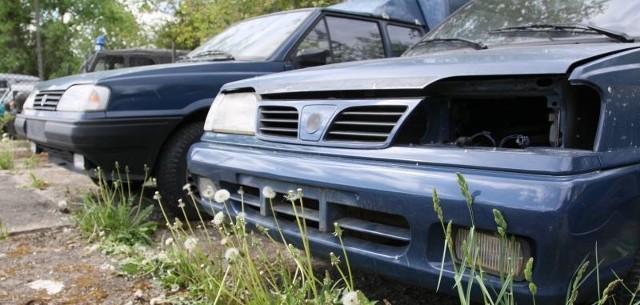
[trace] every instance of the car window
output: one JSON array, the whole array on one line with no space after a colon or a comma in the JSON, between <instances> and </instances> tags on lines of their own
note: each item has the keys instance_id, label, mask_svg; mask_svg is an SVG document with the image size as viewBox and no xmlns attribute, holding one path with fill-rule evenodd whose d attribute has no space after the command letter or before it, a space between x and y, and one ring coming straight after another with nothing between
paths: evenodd
<instances>
[{"instance_id":1,"label":"car window","mask_svg":"<svg viewBox=\"0 0 640 305\"><path fill-rule=\"evenodd\" d=\"M207 41L187 55L187 59L201 60L208 57L219 57L225 53L236 59L265 60L271 56L311 14L312 10L301 10L296 11L267 15L243 21L231 26L224 31Z\"/></svg>"},{"instance_id":2,"label":"car window","mask_svg":"<svg viewBox=\"0 0 640 305\"><path fill-rule=\"evenodd\" d=\"M129 62L129 66L133 67L138 66L152 65L157 63L151 58L142 56L133 56L129 58L130 64Z\"/></svg>"},{"instance_id":3,"label":"car window","mask_svg":"<svg viewBox=\"0 0 640 305\"><path fill-rule=\"evenodd\" d=\"M125 67L124 62L124 57L122 56L106 56L104 57L100 57L96 62L95 66L94 71L101 71L117 69Z\"/></svg>"},{"instance_id":4,"label":"car window","mask_svg":"<svg viewBox=\"0 0 640 305\"><path fill-rule=\"evenodd\" d=\"M392 25L388 25L387 28L391 44L392 56L399 56L410 47L419 41L422 35L420 31L414 28L410 28Z\"/></svg>"},{"instance_id":5,"label":"car window","mask_svg":"<svg viewBox=\"0 0 640 305\"><path fill-rule=\"evenodd\" d=\"M385 57L383 44L379 28L376 22L328 16L326 20L331 40L331 46L333 53L334 62L344 62Z\"/></svg>"},{"instance_id":6,"label":"car window","mask_svg":"<svg viewBox=\"0 0 640 305\"><path fill-rule=\"evenodd\" d=\"M302 66L307 66L327 64L333 63L331 48L329 40L329 36L326 23L324 19L321 19L313 29L309 32L296 49L294 55L298 57L298 63ZM307 54L311 54L316 52L316 62L308 62L310 63L301 62L300 56Z\"/></svg>"}]
</instances>

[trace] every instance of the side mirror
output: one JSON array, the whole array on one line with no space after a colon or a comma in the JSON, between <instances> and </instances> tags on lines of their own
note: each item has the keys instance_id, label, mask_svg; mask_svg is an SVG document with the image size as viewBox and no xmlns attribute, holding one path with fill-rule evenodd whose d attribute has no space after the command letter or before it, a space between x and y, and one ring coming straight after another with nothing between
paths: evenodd
<instances>
[{"instance_id":1,"label":"side mirror","mask_svg":"<svg viewBox=\"0 0 640 305\"><path fill-rule=\"evenodd\" d=\"M297 63L304 67L318 66L327 64L327 58L329 55L329 50L317 48L310 48L306 49L302 49L298 51L295 57Z\"/></svg>"}]
</instances>

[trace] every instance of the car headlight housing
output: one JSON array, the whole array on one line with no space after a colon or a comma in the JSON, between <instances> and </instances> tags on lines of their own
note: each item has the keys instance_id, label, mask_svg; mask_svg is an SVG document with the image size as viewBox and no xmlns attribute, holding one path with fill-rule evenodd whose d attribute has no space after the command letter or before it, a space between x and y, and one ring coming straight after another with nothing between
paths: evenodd
<instances>
[{"instance_id":1,"label":"car headlight housing","mask_svg":"<svg viewBox=\"0 0 640 305\"><path fill-rule=\"evenodd\" d=\"M230 94L221 93L216 97L208 113L204 127L204 131L212 131L222 133L253 135L255 134L256 120L256 111L259 98L255 93L242 92L244 93L228 93Z\"/></svg>"},{"instance_id":2,"label":"car headlight housing","mask_svg":"<svg viewBox=\"0 0 640 305\"><path fill-rule=\"evenodd\" d=\"M101 111L105 110L110 96L110 89L106 87L93 85L75 85L66 90L60 99L56 109L59 111L76 111L80 112L85 111Z\"/></svg>"},{"instance_id":3,"label":"car headlight housing","mask_svg":"<svg viewBox=\"0 0 640 305\"><path fill-rule=\"evenodd\" d=\"M24 103L22 108L25 109L33 109L34 107L34 105L35 97L37 93L36 89L29 94Z\"/></svg>"}]
</instances>

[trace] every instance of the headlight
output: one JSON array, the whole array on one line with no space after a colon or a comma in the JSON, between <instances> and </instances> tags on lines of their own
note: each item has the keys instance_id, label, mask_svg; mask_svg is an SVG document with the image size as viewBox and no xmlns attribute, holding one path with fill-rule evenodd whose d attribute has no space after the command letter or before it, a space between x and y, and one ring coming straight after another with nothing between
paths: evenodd
<instances>
[{"instance_id":1,"label":"headlight","mask_svg":"<svg viewBox=\"0 0 640 305\"><path fill-rule=\"evenodd\" d=\"M36 89L35 91L34 89L28 96L23 105L23 109L33 109L34 104L35 96L37 93Z\"/></svg>"},{"instance_id":2,"label":"headlight","mask_svg":"<svg viewBox=\"0 0 640 305\"><path fill-rule=\"evenodd\" d=\"M259 97L253 93L234 93L226 94L220 93L215 99L208 113L204 127L204 131L213 131L221 133L242 134L251 135L255 135L256 117L256 110Z\"/></svg>"},{"instance_id":3,"label":"headlight","mask_svg":"<svg viewBox=\"0 0 640 305\"><path fill-rule=\"evenodd\" d=\"M59 111L101 111L106 109L107 104L110 94L110 90L106 87L91 85L75 85L66 90L60 99L56 109Z\"/></svg>"}]
</instances>

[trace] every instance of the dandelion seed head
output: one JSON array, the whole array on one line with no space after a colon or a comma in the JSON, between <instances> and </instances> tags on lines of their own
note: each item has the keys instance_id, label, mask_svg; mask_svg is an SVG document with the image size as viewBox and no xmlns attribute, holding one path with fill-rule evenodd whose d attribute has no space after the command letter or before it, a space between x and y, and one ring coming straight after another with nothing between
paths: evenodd
<instances>
[{"instance_id":1,"label":"dandelion seed head","mask_svg":"<svg viewBox=\"0 0 640 305\"><path fill-rule=\"evenodd\" d=\"M190 237L185 240L184 245L185 249L189 252L192 252L196 248L198 241L198 239L194 237Z\"/></svg>"},{"instance_id":2,"label":"dandelion seed head","mask_svg":"<svg viewBox=\"0 0 640 305\"><path fill-rule=\"evenodd\" d=\"M172 244L174 242L173 238L170 237L165 240L165 245L168 246Z\"/></svg>"},{"instance_id":3,"label":"dandelion seed head","mask_svg":"<svg viewBox=\"0 0 640 305\"><path fill-rule=\"evenodd\" d=\"M182 199L178 199L178 207L180 208L184 208L185 206L185 204Z\"/></svg>"},{"instance_id":4,"label":"dandelion seed head","mask_svg":"<svg viewBox=\"0 0 640 305\"><path fill-rule=\"evenodd\" d=\"M192 184L188 183L184 185L183 185L182 189L185 191L187 191L191 189L191 185Z\"/></svg>"},{"instance_id":5,"label":"dandelion seed head","mask_svg":"<svg viewBox=\"0 0 640 305\"><path fill-rule=\"evenodd\" d=\"M269 186L265 186L262 191L263 196L268 199L272 199L275 198L276 194L274 190L270 187Z\"/></svg>"},{"instance_id":6,"label":"dandelion seed head","mask_svg":"<svg viewBox=\"0 0 640 305\"><path fill-rule=\"evenodd\" d=\"M203 193L203 197L210 199L214 197L215 193L215 192L211 186L207 186L204 192Z\"/></svg>"},{"instance_id":7,"label":"dandelion seed head","mask_svg":"<svg viewBox=\"0 0 640 305\"><path fill-rule=\"evenodd\" d=\"M226 245L228 241L227 238L222 238L220 242L221 245Z\"/></svg>"},{"instance_id":8,"label":"dandelion seed head","mask_svg":"<svg viewBox=\"0 0 640 305\"><path fill-rule=\"evenodd\" d=\"M160 191L155 191L153 198L155 200L160 200L162 198L159 192Z\"/></svg>"},{"instance_id":9,"label":"dandelion seed head","mask_svg":"<svg viewBox=\"0 0 640 305\"><path fill-rule=\"evenodd\" d=\"M232 262L239 256L239 252L236 248L232 247L226 250L224 254L224 259L228 262Z\"/></svg>"},{"instance_id":10,"label":"dandelion seed head","mask_svg":"<svg viewBox=\"0 0 640 305\"><path fill-rule=\"evenodd\" d=\"M225 217L223 212L219 212L217 213L216 213L212 221L212 222L215 226L219 226L223 224Z\"/></svg>"},{"instance_id":11,"label":"dandelion seed head","mask_svg":"<svg viewBox=\"0 0 640 305\"><path fill-rule=\"evenodd\" d=\"M349 291L342 296L341 303L344 305L358 305L360 304L358 298L358 292L356 291Z\"/></svg>"},{"instance_id":12,"label":"dandelion seed head","mask_svg":"<svg viewBox=\"0 0 640 305\"><path fill-rule=\"evenodd\" d=\"M237 193L240 195L244 195L245 191L244 193L244 190L242 186L238 189Z\"/></svg>"},{"instance_id":13,"label":"dandelion seed head","mask_svg":"<svg viewBox=\"0 0 640 305\"><path fill-rule=\"evenodd\" d=\"M225 189L221 189L217 191L216 191L214 195L214 201L218 203L223 203L227 201L230 197L230 192Z\"/></svg>"},{"instance_id":14,"label":"dandelion seed head","mask_svg":"<svg viewBox=\"0 0 640 305\"><path fill-rule=\"evenodd\" d=\"M286 200L291 201L295 201L299 199L301 194L301 192L297 192L293 190L289 190L287 195L285 197Z\"/></svg>"},{"instance_id":15,"label":"dandelion seed head","mask_svg":"<svg viewBox=\"0 0 640 305\"><path fill-rule=\"evenodd\" d=\"M241 212L237 214L236 219L238 221L244 221L246 217L246 214L243 212Z\"/></svg>"}]
</instances>

